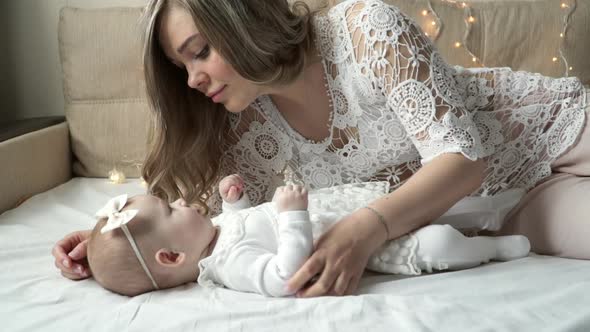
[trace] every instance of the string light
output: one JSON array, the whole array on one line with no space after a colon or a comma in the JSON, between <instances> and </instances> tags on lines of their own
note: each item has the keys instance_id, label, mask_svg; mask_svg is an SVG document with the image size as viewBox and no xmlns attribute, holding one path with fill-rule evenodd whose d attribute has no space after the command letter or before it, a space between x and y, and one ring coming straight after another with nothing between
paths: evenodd
<instances>
[{"instance_id":1,"label":"string light","mask_svg":"<svg viewBox=\"0 0 590 332\"><path fill-rule=\"evenodd\" d=\"M462 41L455 41L453 44L455 48L464 48L472 59L476 66L479 65L483 66L483 63L479 63L478 57L474 54L471 51L467 46L466 42L472 28L472 24L477 20L472 13L470 6L465 1L447 0L439 0L451 4L464 11L464 18L466 29ZM432 6L431 0L427 0L428 8L421 10L421 14L425 19L423 26L424 34L435 42L443 28L443 23Z\"/></svg>"},{"instance_id":2,"label":"string light","mask_svg":"<svg viewBox=\"0 0 590 332\"><path fill-rule=\"evenodd\" d=\"M464 10L466 29L463 38L463 42L458 41L454 42L454 47L459 48L463 47L467 53L471 56L472 62L476 63L480 61L478 58L467 46L467 40L470 34L473 25L476 21L476 17L472 13L470 6L465 2L454 0L440 0L442 1L455 6ZM559 53L565 68L565 76L569 76L569 71L573 70L573 67L568 65L568 63L563 51L563 45L568 28L572 13L576 8L576 0L562 0L560 5L562 9L569 9L564 18L562 31L559 36L560 36L561 40L559 48ZM425 34L434 41L437 39L442 28L443 24L436 12L432 7L431 0L427 0L428 8L421 11L421 14L429 21L429 25L436 28L436 30L426 29ZM559 58L554 56L552 58L552 62L558 62ZM479 63L484 66L483 62ZM430 15L432 17L426 17Z\"/></svg>"},{"instance_id":3,"label":"string light","mask_svg":"<svg viewBox=\"0 0 590 332\"><path fill-rule=\"evenodd\" d=\"M109 180L113 183L117 184L121 184L126 182L126 177L124 173L115 168L109 172Z\"/></svg>"},{"instance_id":4,"label":"string light","mask_svg":"<svg viewBox=\"0 0 590 332\"><path fill-rule=\"evenodd\" d=\"M575 10L577 6L576 0L571 0L569 5L565 2L561 2L561 8L566 9L564 8L569 8L569 9L563 19L563 23L562 30L561 35L560 33L561 38L559 46L559 54L562 60L565 70L565 76L568 77L569 75L569 71L573 69L569 64L567 59L563 51L563 47L565 42L565 39L571 18L571 16Z\"/></svg>"},{"instance_id":5,"label":"string light","mask_svg":"<svg viewBox=\"0 0 590 332\"><path fill-rule=\"evenodd\" d=\"M436 41L439 35L442 28L442 23L433 8L429 0L428 3L428 7L421 10L420 9L420 13L423 18L421 22L424 32L431 40Z\"/></svg>"}]
</instances>

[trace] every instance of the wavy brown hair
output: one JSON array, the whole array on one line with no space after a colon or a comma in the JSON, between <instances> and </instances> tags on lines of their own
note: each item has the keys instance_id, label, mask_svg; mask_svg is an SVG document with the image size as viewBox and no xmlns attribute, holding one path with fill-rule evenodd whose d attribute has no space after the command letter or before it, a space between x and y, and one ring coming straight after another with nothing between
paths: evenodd
<instances>
[{"instance_id":1,"label":"wavy brown hair","mask_svg":"<svg viewBox=\"0 0 590 332\"><path fill-rule=\"evenodd\" d=\"M149 150L142 171L143 178L148 182L151 193L169 201L182 197L188 202L197 203L207 209L206 202L212 193L211 189L218 180L225 134L228 130L228 113L222 105L214 103L201 93L189 87L186 83L188 77L186 71L172 64L166 57L158 41L161 17L174 5L191 14L197 28L211 46L243 77L258 84L287 84L295 80L303 70L307 54L312 48L311 12L305 3L298 1L291 5L285 0L150 0L142 16L143 44L143 66L148 99L154 118L154 126L151 134Z\"/></svg>"}]
</instances>

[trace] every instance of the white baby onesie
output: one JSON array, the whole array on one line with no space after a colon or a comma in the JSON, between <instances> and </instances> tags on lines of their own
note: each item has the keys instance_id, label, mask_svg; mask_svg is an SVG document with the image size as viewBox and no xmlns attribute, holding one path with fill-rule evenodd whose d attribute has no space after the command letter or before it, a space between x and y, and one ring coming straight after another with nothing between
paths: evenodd
<instances>
[{"instance_id":1,"label":"white baby onesie","mask_svg":"<svg viewBox=\"0 0 590 332\"><path fill-rule=\"evenodd\" d=\"M246 195L234 204L223 203L223 213L212 221L221 228L217 244L211 255L199 262L200 274L198 280L199 284L210 287L218 285L241 291L258 293L268 296L284 296L292 294L285 290L286 282L302 265L313 250L313 242L338 220L387 192L387 182L370 182L372 183L349 184L310 191L308 211L293 211L278 213L273 202L249 208L249 201ZM484 237L468 238L449 225L429 225L409 234L387 242L370 257L367 268L379 272L410 275L417 275L424 271L470 268L493 259L510 260L526 256L530 248L528 240L521 236L489 238ZM479 201L466 200L458 211L466 211L477 220L477 211L486 216L483 220L489 221L489 207L497 207L497 204L483 204ZM466 223L465 218L460 220L462 226L471 227L484 225ZM453 221L452 215L445 215L446 221Z\"/></svg>"},{"instance_id":2,"label":"white baby onesie","mask_svg":"<svg viewBox=\"0 0 590 332\"><path fill-rule=\"evenodd\" d=\"M204 286L222 285L234 290L259 293L264 295L277 297L291 295L285 288L286 281L293 275L311 254L313 247L312 230L308 211L293 211L283 212L277 215L273 203L266 203L258 206L237 211L231 206L213 221L220 227L220 234L212 254L199 262L200 274L198 278L198 283ZM238 206L245 204L239 201Z\"/></svg>"}]
</instances>

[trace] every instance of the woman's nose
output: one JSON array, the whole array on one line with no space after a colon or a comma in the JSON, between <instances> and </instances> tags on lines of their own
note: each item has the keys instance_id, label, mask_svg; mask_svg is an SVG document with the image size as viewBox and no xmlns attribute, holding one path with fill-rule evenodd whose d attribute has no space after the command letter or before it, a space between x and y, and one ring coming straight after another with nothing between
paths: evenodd
<instances>
[{"instance_id":1,"label":"woman's nose","mask_svg":"<svg viewBox=\"0 0 590 332\"><path fill-rule=\"evenodd\" d=\"M206 93L207 79L205 74L201 73L195 73L189 72L188 75L188 80L187 82L188 86L199 91L203 93Z\"/></svg>"}]
</instances>

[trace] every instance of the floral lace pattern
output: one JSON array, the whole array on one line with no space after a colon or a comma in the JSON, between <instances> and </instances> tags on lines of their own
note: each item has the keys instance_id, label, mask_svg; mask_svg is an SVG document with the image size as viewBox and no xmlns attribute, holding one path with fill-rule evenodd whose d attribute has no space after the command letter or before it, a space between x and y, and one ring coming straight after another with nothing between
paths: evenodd
<instances>
[{"instance_id":1,"label":"floral lace pattern","mask_svg":"<svg viewBox=\"0 0 590 332\"><path fill-rule=\"evenodd\" d=\"M483 158L487 165L485 181L473 195L484 196L497 194L509 188L530 188L551 173L550 164L574 143L585 121L586 91L576 78L554 78L503 68L468 69L447 64L417 25L395 7L378 0L346 0L330 9L328 13L314 18L316 46L323 60L328 94L332 97L333 105L329 126L331 135L320 141L309 141L290 126L267 95L260 97L245 111L232 115L232 127L228 135L223 174L240 173L245 179L247 191L254 205L269 200L282 179L281 173L288 165L310 189L342 184L370 181L389 181L391 192L399 187L426 162L443 153L460 153L471 160ZM218 206L219 197L215 197L213 207Z\"/></svg>"}]
</instances>

